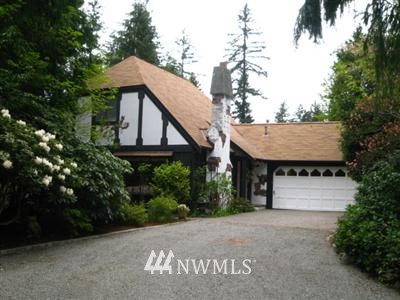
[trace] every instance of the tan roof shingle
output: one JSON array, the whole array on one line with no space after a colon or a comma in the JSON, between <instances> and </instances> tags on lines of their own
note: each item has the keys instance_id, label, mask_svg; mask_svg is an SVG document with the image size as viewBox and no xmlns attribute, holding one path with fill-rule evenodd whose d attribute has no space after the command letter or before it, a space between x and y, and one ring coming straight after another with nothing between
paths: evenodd
<instances>
[{"instance_id":1,"label":"tan roof shingle","mask_svg":"<svg viewBox=\"0 0 400 300\"><path fill-rule=\"evenodd\" d=\"M270 160L315 161L343 161L342 154L339 143L340 135L340 123L336 122L311 122L309 123L289 123L245 124L237 124L233 126L245 137L247 141L251 142L264 159Z\"/></svg>"},{"instance_id":2,"label":"tan roof shingle","mask_svg":"<svg viewBox=\"0 0 400 300\"><path fill-rule=\"evenodd\" d=\"M232 142L254 159L275 160L293 160L342 161L342 156L338 143L340 135L339 123L332 122L312 123L254 124L236 124L232 118L231 136ZM210 99L190 82L142 60L136 57L132 56L105 71L109 78L109 82L103 85L104 88L115 87L124 87L145 85L157 98L191 137L200 148L211 148L205 133L210 124L212 105ZM269 133L265 136L265 127Z\"/></svg>"}]
</instances>

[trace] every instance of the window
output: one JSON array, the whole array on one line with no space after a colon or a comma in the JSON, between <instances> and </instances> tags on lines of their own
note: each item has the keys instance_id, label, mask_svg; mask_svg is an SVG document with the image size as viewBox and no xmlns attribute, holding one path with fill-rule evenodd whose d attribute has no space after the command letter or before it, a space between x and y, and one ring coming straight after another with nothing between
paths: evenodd
<instances>
[{"instance_id":1,"label":"window","mask_svg":"<svg viewBox=\"0 0 400 300\"><path fill-rule=\"evenodd\" d=\"M293 169L291 169L287 172L287 176L297 176L297 172Z\"/></svg>"},{"instance_id":2,"label":"window","mask_svg":"<svg viewBox=\"0 0 400 300\"><path fill-rule=\"evenodd\" d=\"M119 102L115 99L111 100L109 100L107 104L108 106L108 108L106 110L99 113L94 117L94 123L98 123L103 122L110 123L117 122L117 102Z\"/></svg>"},{"instance_id":3,"label":"window","mask_svg":"<svg viewBox=\"0 0 400 300\"><path fill-rule=\"evenodd\" d=\"M285 172L280 168L281 169L278 169L275 173L276 176L285 176Z\"/></svg>"},{"instance_id":4,"label":"window","mask_svg":"<svg viewBox=\"0 0 400 300\"><path fill-rule=\"evenodd\" d=\"M319 172L317 169L315 169L311 172L311 176L313 177L317 177L321 176L320 170Z\"/></svg>"},{"instance_id":5,"label":"window","mask_svg":"<svg viewBox=\"0 0 400 300\"><path fill-rule=\"evenodd\" d=\"M303 169L299 172L299 176L301 176L305 177L309 176L309 172L307 170Z\"/></svg>"},{"instance_id":6,"label":"window","mask_svg":"<svg viewBox=\"0 0 400 300\"><path fill-rule=\"evenodd\" d=\"M339 170L335 172L335 176L338 177L345 177L346 174L345 173L342 169L339 169Z\"/></svg>"},{"instance_id":7,"label":"window","mask_svg":"<svg viewBox=\"0 0 400 300\"><path fill-rule=\"evenodd\" d=\"M323 176L326 177L332 177L333 175L332 171L328 169L327 169L323 172Z\"/></svg>"}]
</instances>

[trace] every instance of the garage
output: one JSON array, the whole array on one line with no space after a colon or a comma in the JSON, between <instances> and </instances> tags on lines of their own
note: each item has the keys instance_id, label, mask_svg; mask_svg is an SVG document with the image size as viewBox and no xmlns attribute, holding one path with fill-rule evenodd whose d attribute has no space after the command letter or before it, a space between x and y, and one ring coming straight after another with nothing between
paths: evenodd
<instances>
[{"instance_id":1,"label":"garage","mask_svg":"<svg viewBox=\"0 0 400 300\"><path fill-rule=\"evenodd\" d=\"M345 167L311 167L286 166L276 168L273 177L273 196L272 207L276 209L316 210L319 211L344 211L347 205L353 203L357 185L349 176Z\"/></svg>"}]
</instances>

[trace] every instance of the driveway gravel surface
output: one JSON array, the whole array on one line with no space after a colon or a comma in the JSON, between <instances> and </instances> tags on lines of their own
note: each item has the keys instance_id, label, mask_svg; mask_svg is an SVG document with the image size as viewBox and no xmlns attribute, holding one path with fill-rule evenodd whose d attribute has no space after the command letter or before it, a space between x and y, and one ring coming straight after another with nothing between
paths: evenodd
<instances>
[{"instance_id":1,"label":"driveway gravel surface","mask_svg":"<svg viewBox=\"0 0 400 300\"><path fill-rule=\"evenodd\" d=\"M82 240L70 244L35 250L23 253L0 256L0 299L364 299L400 299L399 293L376 282L354 267L342 264L327 241L327 236L334 230L336 220L341 213L262 210L256 212L215 219L197 219L173 225L128 232L96 239ZM171 275L166 271L152 273L143 269L152 250L158 255L161 249L167 254L171 249L174 255L171 261ZM223 267L223 260L227 259L227 275L208 268L206 274L196 274L190 264L192 259L197 263L202 259L214 259ZM188 275L183 270L178 274L178 259L185 263L188 258ZM248 274L232 274L231 258L235 260L234 272L241 271ZM248 259L246 269L242 263L244 259Z\"/></svg>"}]
</instances>

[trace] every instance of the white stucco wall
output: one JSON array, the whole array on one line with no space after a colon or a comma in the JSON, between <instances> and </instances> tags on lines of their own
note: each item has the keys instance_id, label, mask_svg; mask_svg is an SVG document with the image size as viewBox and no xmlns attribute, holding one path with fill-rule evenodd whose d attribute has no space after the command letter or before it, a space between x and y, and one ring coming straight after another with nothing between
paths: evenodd
<instances>
[{"instance_id":1,"label":"white stucco wall","mask_svg":"<svg viewBox=\"0 0 400 300\"><path fill-rule=\"evenodd\" d=\"M121 98L120 107L120 118L125 116L124 123L129 123L129 126L127 128L119 130L119 137L121 146L132 145L136 145L138 126L139 104L138 93L136 92L131 93L123 93Z\"/></svg>"},{"instance_id":2,"label":"white stucco wall","mask_svg":"<svg viewBox=\"0 0 400 300\"><path fill-rule=\"evenodd\" d=\"M187 145L188 143L173 125L169 122L167 127L167 131L168 145Z\"/></svg>"},{"instance_id":3,"label":"white stucco wall","mask_svg":"<svg viewBox=\"0 0 400 300\"><path fill-rule=\"evenodd\" d=\"M162 129L163 125L162 116L161 112L149 98L146 95L143 101L143 116L142 131L143 145L161 145Z\"/></svg>"},{"instance_id":4,"label":"white stucco wall","mask_svg":"<svg viewBox=\"0 0 400 300\"><path fill-rule=\"evenodd\" d=\"M266 181L267 171L267 163L265 162L255 162L253 166L252 177L251 200L252 204L257 205L261 205L265 206L266 204L266 195L267 185ZM259 191L263 192L265 191L262 196ZM254 195L257 194L258 192L258 195Z\"/></svg>"}]
</instances>

